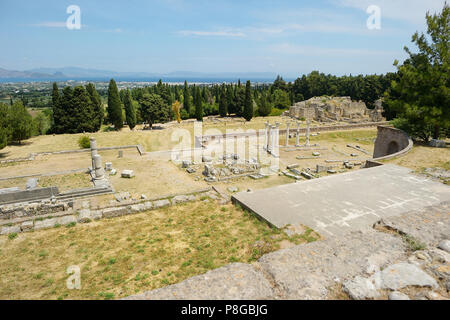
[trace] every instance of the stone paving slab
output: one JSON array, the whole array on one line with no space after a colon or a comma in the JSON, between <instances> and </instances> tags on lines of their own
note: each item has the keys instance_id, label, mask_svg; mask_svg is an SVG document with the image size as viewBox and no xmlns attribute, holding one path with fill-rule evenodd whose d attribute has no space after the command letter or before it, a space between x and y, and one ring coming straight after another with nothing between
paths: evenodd
<instances>
[{"instance_id":1,"label":"stone paving slab","mask_svg":"<svg viewBox=\"0 0 450 320\"><path fill-rule=\"evenodd\" d=\"M450 187L425 177L411 173L410 169L392 165L381 166L293 184L288 184L251 192L242 192L233 196L233 200L275 226L281 228L287 225L295 225L302 224L310 227L325 237L343 234L353 230L360 230L371 228L374 223L382 219L399 215L406 212L434 205L450 200Z\"/></svg>"},{"instance_id":2,"label":"stone paving slab","mask_svg":"<svg viewBox=\"0 0 450 320\"><path fill-rule=\"evenodd\" d=\"M272 299L275 295L273 290L269 282L262 273L258 271L251 265L239 263L234 263L218 269L210 271L203 275L196 276L180 283L163 288L147 292L143 294L127 297L126 300L259 300Z\"/></svg>"},{"instance_id":3,"label":"stone paving slab","mask_svg":"<svg viewBox=\"0 0 450 320\"><path fill-rule=\"evenodd\" d=\"M443 240L450 240L450 202L445 202L436 206L423 208L419 210L411 212L394 217L383 219L381 224L409 235L419 240L427 245L436 247Z\"/></svg>"},{"instance_id":4,"label":"stone paving slab","mask_svg":"<svg viewBox=\"0 0 450 320\"><path fill-rule=\"evenodd\" d=\"M357 275L371 275L386 266L401 259L406 259L405 246L401 239L386 233L378 232L374 230L368 230L364 232L358 231L351 232L343 236L339 236L326 240L298 246L265 255L259 261L261 268L269 274L285 293L285 299L325 299L329 294L329 288L334 285L341 284L346 280L350 279Z\"/></svg>"}]
</instances>

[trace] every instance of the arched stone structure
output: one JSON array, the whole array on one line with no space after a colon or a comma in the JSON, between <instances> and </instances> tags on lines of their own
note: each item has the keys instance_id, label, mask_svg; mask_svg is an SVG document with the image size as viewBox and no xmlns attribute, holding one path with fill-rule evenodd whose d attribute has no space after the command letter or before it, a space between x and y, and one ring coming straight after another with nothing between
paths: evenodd
<instances>
[{"instance_id":1,"label":"arched stone structure","mask_svg":"<svg viewBox=\"0 0 450 320\"><path fill-rule=\"evenodd\" d=\"M392 127L384 126L378 126L378 131L377 138L375 142L375 147L373 156L374 160L379 160L386 159L398 156L404 154L408 152L412 149L413 145L412 141L407 134L403 131Z\"/></svg>"}]
</instances>

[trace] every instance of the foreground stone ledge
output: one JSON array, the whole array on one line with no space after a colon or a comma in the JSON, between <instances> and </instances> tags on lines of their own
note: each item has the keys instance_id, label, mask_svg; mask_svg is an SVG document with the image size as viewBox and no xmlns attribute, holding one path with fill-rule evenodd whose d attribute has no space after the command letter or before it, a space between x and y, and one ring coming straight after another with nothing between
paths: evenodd
<instances>
[{"instance_id":1,"label":"foreground stone ledge","mask_svg":"<svg viewBox=\"0 0 450 320\"><path fill-rule=\"evenodd\" d=\"M234 263L218 269L210 271L203 275L193 277L180 283L145 293L140 295L136 295L125 298L125 300L222 300L259 300L272 299L275 294L269 282L262 273L258 271L251 265L239 263Z\"/></svg>"}]
</instances>

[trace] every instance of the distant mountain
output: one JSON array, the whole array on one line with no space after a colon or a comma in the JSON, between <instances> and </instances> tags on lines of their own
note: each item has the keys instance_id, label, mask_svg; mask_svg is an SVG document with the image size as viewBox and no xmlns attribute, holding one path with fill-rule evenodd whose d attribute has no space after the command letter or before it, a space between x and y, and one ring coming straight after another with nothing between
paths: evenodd
<instances>
[{"instance_id":1,"label":"distant mountain","mask_svg":"<svg viewBox=\"0 0 450 320\"><path fill-rule=\"evenodd\" d=\"M275 79L277 74L265 72L251 72L247 73L243 72L235 73L231 72L217 73L210 73L186 71L176 71L164 74L143 72L122 72L74 67L63 67L61 68L37 68L25 71L13 71L0 68L0 79L18 79L49 80L55 79L62 80L85 80L108 79L113 78L120 79L159 79L170 80L177 79L177 81L182 79L191 80L209 80L213 79L219 81L222 79L227 82L231 79L253 80L254 79Z\"/></svg>"},{"instance_id":2,"label":"distant mountain","mask_svg":"<svg viewBox=\"0 0 450 320\"><path fill-rule=\"evenodd\" d=\"M47 78L51 78L57 76L55 75L38 72L28 71L20 71L8 70L1 68L0 69L0 78L10 79L19 78L26 79Z\"/></svg>"}]
</instances>

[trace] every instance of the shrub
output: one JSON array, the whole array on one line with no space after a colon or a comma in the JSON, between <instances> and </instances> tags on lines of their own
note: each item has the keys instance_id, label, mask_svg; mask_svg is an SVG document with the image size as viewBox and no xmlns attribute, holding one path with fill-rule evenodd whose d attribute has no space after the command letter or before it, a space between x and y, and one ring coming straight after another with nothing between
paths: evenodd
<instances>
[{"instance_id":1,"label":"shrub","mask_svg":"<svg viewBox=\"0 0 450 320\"><path fill-rule=\"evenodd\" d=\"M14 232L15 233L10 233L8 236L9 239L11 240L15 239L18 235L18 234Z\"/></svg>"},{"instance_id":2,"label":"shrub","mask_svg":"<svg viewBox=\"0 0 450 320\"><path fill-rule=\"evenodd\" d=\"M78 146L79 144L80 148L85 149L89 149L90 147L90 141L89 137L85 136L81 136L78 141Z\"/></svg>"}]
</instances>

